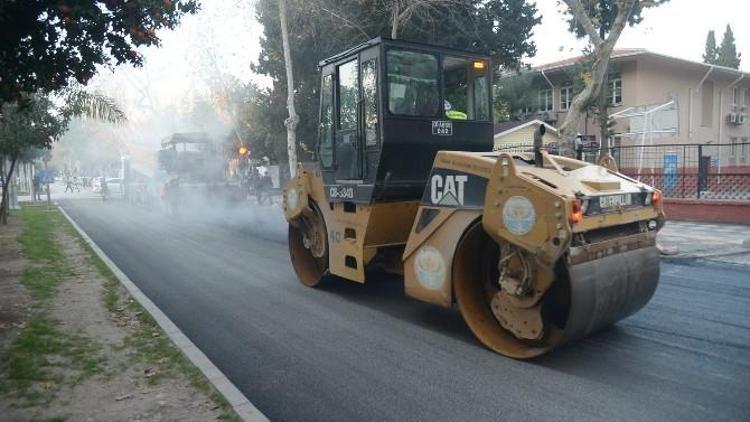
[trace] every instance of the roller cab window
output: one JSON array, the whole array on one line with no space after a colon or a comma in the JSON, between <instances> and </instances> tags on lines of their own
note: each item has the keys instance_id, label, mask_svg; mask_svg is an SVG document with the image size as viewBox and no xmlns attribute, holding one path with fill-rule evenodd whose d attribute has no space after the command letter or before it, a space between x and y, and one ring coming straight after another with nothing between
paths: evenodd
<instances>
[{"instance_id":1,"label":"roller cab window","mask_svg":"<svg viewBox=\"0 0 750 422\"><path fill-rule=\"evenodd\" d=\"M446 118L453 120L467 120L486 121L490 120L488 72L488 64L485 60L445 56L442 62L442 74L444 89L444 114Z\"/></svg>"},{"instance_id":2,"label":"roller cab window","mask_svg":"<svg viewBox=\"0 0 750 422\"><path fill-rule=\"evenodd\" d=\"M438 71L438 61L435 55L421 52L395 49L387 50L387 55L388 107L390 114L411 116L434 117L438 115L439 109Z\"/></svg>"}]
</instances>

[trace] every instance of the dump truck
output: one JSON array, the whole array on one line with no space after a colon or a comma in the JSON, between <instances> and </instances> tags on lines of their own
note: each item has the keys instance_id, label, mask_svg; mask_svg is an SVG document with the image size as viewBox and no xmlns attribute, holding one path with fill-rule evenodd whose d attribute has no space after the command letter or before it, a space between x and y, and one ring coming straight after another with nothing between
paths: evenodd
<instances>
[{"instance_id":1,"label":"dump truck","mask_svg":"<svg viewBox=\"0 0 750 422\"><path fill-rule=\"evenodd\" d=\"M488 55L378 37L321 62L320 111L317 156L313 162L301 162L283 193L283 211L288 223L288 245L292 265L302 284L312 287L331 274L361 284L382 270L404 276L405 295L445 307L457 307L475 337L492 351L521 360L538 356L563 344L588 335L641 309L652 297L659 279L659 252L654 241L665 220L660 191L617 172L614 162L608 158L595 165L543 151L540 130L532 151L524 153L493 152L492 67Z\"/></svg>"}]
</instances>

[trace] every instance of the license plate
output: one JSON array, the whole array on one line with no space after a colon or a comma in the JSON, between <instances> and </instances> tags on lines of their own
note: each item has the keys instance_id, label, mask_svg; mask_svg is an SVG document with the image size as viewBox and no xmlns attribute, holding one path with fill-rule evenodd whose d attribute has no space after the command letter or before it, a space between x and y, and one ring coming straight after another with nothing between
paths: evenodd
<instances>
[{"instance_id":1,"label":"license plate","mask_svg":"<svg viewBox=\"0 0 750 422\"><path fill-rule=\"evenodd\" d=\"M612 195L604 196L600 197L600 208L609 208L627 206L632 204L631 194L623 194L621 195Z\"/></svg>"}]
</instances>

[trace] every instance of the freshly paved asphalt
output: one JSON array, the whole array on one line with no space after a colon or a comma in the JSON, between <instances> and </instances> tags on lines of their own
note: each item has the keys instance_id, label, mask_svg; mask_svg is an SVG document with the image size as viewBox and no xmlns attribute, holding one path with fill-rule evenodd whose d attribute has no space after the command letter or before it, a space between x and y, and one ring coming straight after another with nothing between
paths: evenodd
<instances>
[{"instance_id":1,"label":"freshly paved asphalt","mask_svg":"<svg viewBox=\"0 0 750 422\"><path fill-rule=\"evenodd\" d=\"M126 274L141 288L268 418L275 421L290 420L348 421L371 420L504 420L691 421L750 420L750 267L726 264L698 263L662 263L662 278L654 298L641 312L598 334L527 363L502 357L482 348L466 328L458 312L426 304L404 297L399 279L384 277L362 286L336 279L328 280L318 289L307 288L298 283L288 260L285 226L277 209L228 213L198 220L185 217L169 221L161 213L112 201L70 200L61 205Z\"/></svg>"}]
</instances>

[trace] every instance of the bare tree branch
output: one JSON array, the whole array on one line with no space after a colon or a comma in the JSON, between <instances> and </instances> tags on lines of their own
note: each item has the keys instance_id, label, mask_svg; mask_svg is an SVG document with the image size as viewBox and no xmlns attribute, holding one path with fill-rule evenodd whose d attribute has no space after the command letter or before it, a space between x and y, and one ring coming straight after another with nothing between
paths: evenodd
<instances>
[{"instance_id":1,"label":"bare tree branch","mask_svg":"<svg viewBox=\"0 0 750 422\"><path fill-rule=\"evenodd\" d=\"M362 28L362 27L351 20L338 13L335 12L325 7L320 6L320 10L329 14L333 17L340 20L349 27L358 31L368 39L372 37Z\"/></svg>"},{"instance_id":2,"label":"bare tree branch","mask_svg":"<svg viewBox=\"0 0 750 422\"><path fill-rule=\"evenodd\" d=\"M591 42L595 46L597 46L603 42L596 28L579 0L563 0L566 5L568 5L570 11L574 18L582 27L588 36Z\"/></svg>"}]
</instances>

